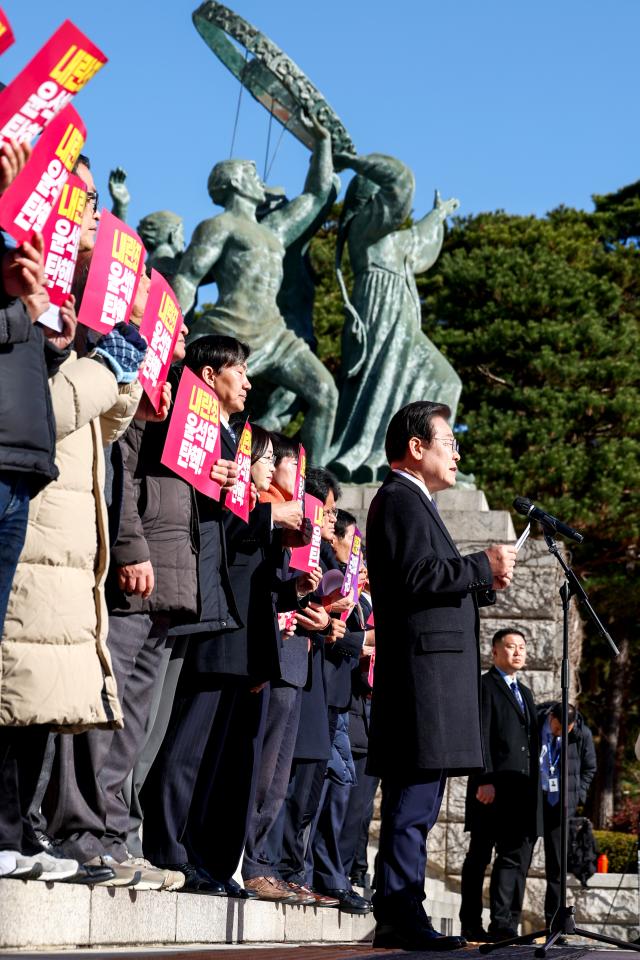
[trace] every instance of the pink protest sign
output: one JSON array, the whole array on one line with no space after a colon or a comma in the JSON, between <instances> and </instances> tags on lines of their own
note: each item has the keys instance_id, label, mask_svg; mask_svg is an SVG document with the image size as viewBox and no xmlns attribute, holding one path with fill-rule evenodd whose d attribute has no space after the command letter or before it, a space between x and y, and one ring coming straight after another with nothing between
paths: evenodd
<instances>
[{"instance_id":1,"label":"pink protest sign","mask_svg":"<svg viewBox=\"0 0 640 960\"><path fill-rule=\"evenodd\" d=\"M372 628L375 626L373 609L366 623L366 626Z\"/></svg>"},{"instance_id":2,"label":"pink protest sign","mask_svg":"<svg viewBox=\"0 0 640 960\"><path fill-rule=\"evenodd\" d=\"M297 468L292 500L297 501L302 505L304 504L305 485L306 475L306 454L305 449L300 443L299 448Z\"/></svg>"},{"instance_id":3,"label":"pink protest sign","mask_svg":"<svg viewBox=\"0 0 640 960\"><path fill-rule=\"evenodd\" d=\"M86 128L73 106L68 106L49 126L36 145L30 158L23 170L0 197L0 224L19 244L32 238L34 232L42 231L78 157L86 137Z\"/></svg>"},{"instance_id":4,"label":"pink protest sign","mask_svg":"<svg viewBox=\"0 0 640 960\"><path fill-rule=\"evenodd\" d=\"M31 142L69 103L73 97L107 61L105 55L68 19L58 29L26 66L5 88L0 94L0 143L11 138L19 142Z\"/></svg>"},{"instance_id":5,"label":"pink protest sign","mask_svg":"<svg viewBox=\"0 0 640 960\"><path fill-rule=\"evenodd\" d=\"M321 531L323 520L323 505L319 499L308 494L304 494L304 507L305 517L311 521L312 527L312 539L308 546L292 548L290 566L294 569L307 572L314 570L319 564L320 557Z\"/></svg>"},{"instance_id":6,"label":"pink protest sign","mask_svg":"<svg viewBox=\"0 0 640 960\"><path fill-rule=\"evenodd\" d=\"M111 331L117 322L128 322L140 277L143 270L145 249L140 238L135 231L104 208L101 214L100 224L78 318L79 322L103 334Z\"/></svg>"},{"instance_id":7,"label":"pink protest sign","mask_svg":"<svg viewBox=\"0 0 640 960\"><path fill-rule=\"evenodd\" d=\"M7 17L3 10L0 7L0 54L4 53L14 42L15 38L11 27Z\"/></svg>"},{"instance_id":8,"label":"pink protest sign","mask_svg":"<svg viewBox=\"0 0 640 960\"><path fill-rule=\"evenodd\" d=\"M43 228L45 283L49 291L50 301L58 306L62 305L70 295L77 258L82 218L86 201L86 184L77 175L70 175L62 189L59 198Z\"/></svg>"},{"instance_id":9,"label":"pink protest sign","mask_svg":"<svg viewBox=\"0 0 640 960\"><path fill-rule=\"evenodd\" d=\"M243 429L236 454L235 461L238 466L238 475L233 488L225 497L225 506L244 521L248 522L249 514L251 487L251 478L250 474L252 443L252 430L251 426L247 420Z\"/></svg>"},{"instance_id":10,"label":"pink protest sign","mask_svg":"<svg viewBox=\"0 0 640 960\"><path fill-rule=\"evenodd\" d=\"M182 326L182 314L175 294L165 278L155 270L152 270L148 298L139 332L146 340L149 345L144 361L139 373L139 379L155 410L158 412L163 386L166 382L176 342Z\"/></svg>"},{"instance_id":11,"label":"pink protest sign","mask_svg":"<svg viewBox=\"0 0 640 960\"><path fill-rule=\"evenodd\" d=\"M211 468L220 457L220 419L219 402L216 394L205 385L203 381L188 368L184 368L173 407L170 423L161 459L162 463L202 493L216 500L220 498L220 485L210 478Z\"/></svg>"},{"instance_id":12,"label":"pink protest sign","mask_svg":"<svg viewBox=\"0 0 640 960\"><path fill-rule=\"evenodd\" d=\"M356 527L352 541L349 558L345 572L343 583L341 589L341 596L346 597L351 597L355 605L358 601L359 594L358 583L358 575L361 561L362 545L362 535L358 528Z\"/></svg>"}]
</instances>

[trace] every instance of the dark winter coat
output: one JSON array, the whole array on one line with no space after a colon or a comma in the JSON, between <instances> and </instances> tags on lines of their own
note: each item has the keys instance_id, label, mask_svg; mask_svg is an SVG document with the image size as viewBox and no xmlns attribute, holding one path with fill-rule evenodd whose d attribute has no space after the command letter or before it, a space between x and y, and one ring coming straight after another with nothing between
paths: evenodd
<instances>
[{"instance_id":1,"label":"dark winter coat","mask_svg":"<svg viewBox=\"0 0 640 960\"><path fill-rule=\"evenodd\" d=\"M484 766L480 711L479 602L493 602L491 569L485 552L462 557L429 498L410 480L392 471L378 491L370 507L367 524L368 569L376 621L376 664L369 736L368 773L374 776L397 775L410 776L425 770L446 769L460 773Z\"/></svg>"},{"instance_id":2,"label":"dark winter coat","mask_svg":"<svg viewBox=\"0 0 640 960\"><path fill-rule=\"evenodd\" d=\"M585 803L588 791L597 770L596 752L591 731L580 713L576 711L576 717L573 729L568 733L568 812L569 818L575 816L577 807ZM538 706L538 722L540 735L550 706L549 702Z\"/></svg>"},{"instance_id":3,"label":"dark winter coat","mask_svg":"<svg viewBox=\"0 0 640 960\"><path fill-rule=\"evenodd\" d=\"M46 484L58 477L58 469L55 464L55 449L56 429L48 381L67 354L46 345L41 326L32 323L22 302L5 298L0 294L0 472L18 472L26 478L31 496L35 496ZM4 255L4 246L0 242L0 256Z\"/></svg>"}]
</instances>

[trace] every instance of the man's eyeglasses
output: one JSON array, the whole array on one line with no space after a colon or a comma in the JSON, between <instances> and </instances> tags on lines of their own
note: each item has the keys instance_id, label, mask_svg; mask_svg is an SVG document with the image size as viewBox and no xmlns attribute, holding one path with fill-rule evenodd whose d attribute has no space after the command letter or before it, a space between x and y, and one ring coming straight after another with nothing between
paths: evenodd
<instances>
[{"instance_id":1,"label":"man's eyeglasses","mask_svg":"<svg viewBox=\"0 0 640 960\"><path fill-rule=\"evenodd\" d=\"M323 513L324 517L326 517L330 519L336 519L337 517L337 510L335 509L330 509L324 508Z\"/></svg>"},{"instance_id":2,"label":"man's eyeglasses","mask_svg":"<svg viewBox=\"0 0 640 960\"><path fill-rule=\"evenodd\" d=\"M451 448L453 452L459 453L460 448L459 442L456 439L448 437L447 438L433 437L441 443Z\"/></svg>"},{"instance_id":3,"label":"man's eyeglasses","mask_svg":"<svg viewBox=\"0 0 640 960\"><path fill-rule=\"evenodd\" d=\"M86 193L87 201L92 204L94 213L97 212L99 203L99 193L96 191L92 191Z\"/></svg>"}]
</instances>

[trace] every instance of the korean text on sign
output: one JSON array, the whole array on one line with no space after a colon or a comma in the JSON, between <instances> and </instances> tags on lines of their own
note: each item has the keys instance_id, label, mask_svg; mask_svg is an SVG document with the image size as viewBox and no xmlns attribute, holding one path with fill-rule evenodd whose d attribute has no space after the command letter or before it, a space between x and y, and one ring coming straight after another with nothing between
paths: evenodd
<instances>
[{"instance_id":1,"label":"korean text on sign","mask_svg":"<svg viewBox=\"0 0 640 960\"><path fill-rule=\"evenodd\" d=\"M140 238L133 230L108 211L102 210L97 239L91 261L78 321L101 333L109 333L118 322L128 322L141 273L143 269L145 250Z\"/></svg>"},{"instance_id":2,"label":"korean text on sign","mask_svg":"<svg viewBox=\"0 0 640 960\"><path fill-rule=\"evenodd\" d=\"M238 469L238 476L231 491L226 495L225 506L243 520L248 523L249 514L251 487L251 478L250 474L252 447L252 431L251 426L247 420L241 435L235 459Z\"/></svg>"},{"instance_id":3,"label":"korean text on sign","mask_svg":"<svg viewBox=\"0 0 640 960\"><path fill-rule=\"evenodd\" d=\"M203 494L219 500L221 486L210 478L211 468L220 457L220 414L218 397L191 370L184 368L171 414L171 418L162 455L161 462Z\"/></svg>"},{"instance_id":4,"label":"korean text on sign","mask_svg":"<svg viewBox=\"0 0 640 960\"><path fill-rule=\"evenodd\" d=\"M58 29L21 72L6 87L0 94L0 143L9 139L31 142L69 103L72 99L107 61L105 55L68 19Z\"/></svg>"},{"instance_id":5,"label":"korean text on sign","mask_svg":"<svg viewBox=\"0 0 640 960\"><path fill-rule=\"evenodd\" d=\"M293 569L310 572L318 566L320 558L321 532L323 521L323 505L319 499L308 494L304 495L304 505L305 517L311 521L312 527L312 536L311 543L305 546L292 549L290 565Z\"/></svg>"},{"instance_id":6,"label":"korean text on sign","mask_svg":"<svg viewBox=\"0 0 640 960\"><path fill-rule=\"evenodd\" d=\"M358 528L356 527L352 541L349 558L345 572L343 583L340 592L343 597L351 597L354 603L357 603L359 594L358 585L358 576L361 562L362 544L362 535Z\"/></svg>"},{"instance_id":7,"label":"korean text on sign","mask_svg":"<svg viewBox=\"0 0 640 960\"><path fill-rule=\"evenodd\" d=\"M19 244L32 238L34 232L41 232L53 210L80 152L86 136L86 128L73 106L68 106L49 126L36 145L29 161L7 190L0 197L0 224Z\"/></svg>"},{"instance_id":8,"label":"korean text on sign","mask_svg":"<svg viewBox=\"0 0 640 960\"><path fill-rule=\"evenodd\" d=\"M59 198L46 223L43 231L44 247L44 265L45 283L49 292L50 301L57 306L62 305L70 295L77 258L82 218L86 200L86 185L77 175L70 175L62 190Z\"/></svg>"},{"instance_id":9,"label":"korean text on sign","mask_svg":"<svg viewBox=\"0 0 640 960\"><path fill-rule=\"evenodd\" d=\"M171 287L161 274L152 269L149 293L139 333L146 339L149 346L139 373L139 379L155 410L159 409L163 386L166 382L175 347L183 322L181 311L176 297Z\"/></svg>"},{"instance_id":10,"label":"korean text on sign","mask_svg":"<svg viewBox=\"0 0 640 960\"><path fill-rule=\"evenodd\" d=\"M14 42L15 38L11 27L7 17L3 10L0 7L0 54L4 53Z\"/></svg>"}]
</instances>

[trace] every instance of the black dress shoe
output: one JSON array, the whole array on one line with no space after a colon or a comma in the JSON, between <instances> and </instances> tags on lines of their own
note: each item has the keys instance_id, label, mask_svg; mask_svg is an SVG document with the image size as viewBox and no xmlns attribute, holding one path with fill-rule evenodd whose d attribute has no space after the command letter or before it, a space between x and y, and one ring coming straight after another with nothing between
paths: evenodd
<instances>
[{"instance_id":1,"label":"black dress shoe","mask_svg":"<svg viewBox=\"0 0 640 960\"><path fill-rule=\"evenodd\" d=\"M492 942L500 942L511 939L516 938L518 934L516 929L509 927L493 927L491 924L488 932Z\"/></svg>"},{"instance_id":2,"label":"black dress shoe","mask_svg":"<svg viewBox=\"0 0 640 960\"><path fill-rule=\"evenodd\" d=\"M258 899L258 893L253 890L249 890L243 887L232 878L225 882L224 886L228 897L240 899Z\"/></svg>"},{"instance_id":3,"label":"black dress shoe","mask_svg":"<svg viewBox=\"0 0 640 960\"><path fill-rule=\"evenodd\" d=\"M428 926L424 926L411 928L407 926L401 928L389 925L377 924L372 945L374 948L401 949L412 951L448 951L462 948L468 945L464 937L452 936L446 936Z\"/></svg>"},{"instance_id":4,"label":"black dress shoe","mask_svg":"<svg viewBox=\"0 0 640 960\"><path fill-rule=\"evenodd\" d=\"M480 926L468 927L463 926L461 930L461 934L467 941L479 943L493 942L494 938L493 934L488 933L480 924Z\"/></svg>"},{"instance_id":5,"label":"black dress shoe","mask_svg":"<svg viewBox=\"0 0 640 960\"><path fill-rule=\"evenodd\" d=\"M350 890L344 889L325 889L322 893L339 901L339 909L345 912L356 914L366 914L370 912L372 908L371 903L363 897Z\"/></svg>"},{"instance_id":6,"label":"black dress shoe","mask_svg":"<svg viewBox=\"0 0 640 960\"><path fill-rule=\"evenodd\" d=\"M185 878L185 883L181 890L187 892L205 893L216 896L226 896L227 892L224 884L211 877L206 870L189 863L183 863L181 864L168 864L158 865L160 869L168 869L178 871L184 874Z\"/></svg>"},{"instance_id":7,"label":"black dress shoe","mask_svg":"<svg viewBox=\"0 0 640 960\"><path fill-rule=\"evenodd\" d=\"M115 871L108 866L104 865L94 865L80 864L77 873L61 882L75 884L88 885L99 884L112 879L115 877Z\"/></svg>"}]
</instances>

